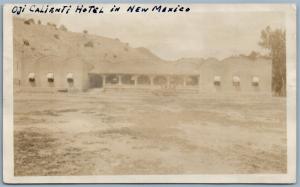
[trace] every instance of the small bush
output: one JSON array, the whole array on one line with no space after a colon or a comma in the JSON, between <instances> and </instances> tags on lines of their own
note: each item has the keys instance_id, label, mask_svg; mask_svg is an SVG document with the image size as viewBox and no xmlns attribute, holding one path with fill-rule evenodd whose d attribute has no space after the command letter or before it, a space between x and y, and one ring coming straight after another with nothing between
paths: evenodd
<instances>
[{"instance_id":1,"label":"small bush","mask_svg":"<svg viewBox=\"0 0 300 187\"><path fill-rule=\"evenodd\" d=\"M35 24L34 19L30 18L32 19L25 20L24 23L24 24L31 25L29 24L34 24L34 22Z\"/></svg>"},{"instance_id":2,"label":"small bush","mask_svg":"<svg viewBox=\"0 0 300 187\"><path fill-rule=\"evenodd\" d=\"M48 21L47 26L48 26L52 27L56 29L57 29L56 24L49 22Z\"/></svg>"},{"instance_id":3,"label":"small bush","mask_svg":"<svg viewBox=\"0 0 300 187\"><path fill-rule=\"evenodd\" d=\"M58 34L54 34L54 36L56 39L60 39Z\"/></svg>"},{"instance_id":4,"label":"small bush","mask_svg":"<svg viewBox=\"0 0 300 187\"><path fill-rule=\"evenodd\" d=\"M113 58L117 58L117 55L115 54L114 53Z\"/></svg>"},{"instance_id":5,"label":"small bush","mask_svg":"<svg viewBox=\"0 0 300 187\"><path fill-rule=\"evenodd\" d=\"M30 45L29 41L25 39L24 41L23 39L23 42L25 46L29 46Z\"/></svg>"},{"instance_id":6,"label":"small bush","mask_svg":"<svg viewBox=\"0 0 300 187\"><path fill-rule=\"evenodd\" d=\"M38 24L41 25L42 24L40 20L38 20Z\"/></svg>"},{"instance_id":7,"label":"small bush","mask_svg":"<svg viewBox=\"0 0 300 187\"><path fill-rule=\"evenodd\" d=\"M58 28L63 31L68 31L66 27L63 25L62 25Z\"/></svg>"},{"instance_id":8,"label":"small bush","mask_svg":"<svg viewBox=\"0 0 300 187\"><path fill-rule=\"evenodd\" d=\"M83 31L84 34L88 34L88 31L86 30Z\"/></svg>"},{"instance_id":9,"label":"small bush","mask_svg":"<svg viewBox=\"0 0 300 187\"><path fill-rule=\"evenodd\" d=\"M88 42L84 44L85 47L89 47L93 48L94 46L93 42L91 41Z\"/></svg>"}]
</instances>

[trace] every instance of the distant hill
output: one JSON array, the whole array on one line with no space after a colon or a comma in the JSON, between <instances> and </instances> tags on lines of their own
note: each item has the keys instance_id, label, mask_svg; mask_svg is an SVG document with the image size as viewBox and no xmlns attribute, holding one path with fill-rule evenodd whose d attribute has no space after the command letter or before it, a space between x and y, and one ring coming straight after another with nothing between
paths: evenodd
<instances>
[{"instance_id":1,"label":"distant hill","mask_svg":"<svg viewBox=\"0 0 300 187\"><path fill-rule=\"evenodd\" d=\"M80 56L92 60L92 63L96 61L117 63L118 62L126 62L130 61L137 62L152 62L161 61L158 57L145 48L132 48L126 43L121 42L119 39L114 39L82 33L76 33L57 28L52 25L43 25L31 22L27 22L23 19L14 17L14 43L17 51L24 49L29 56L55 55L63 57L67 57L71 55ZM28 43L28 46L23 47L25 39Z\"/></svg>"},{"instance_id":2,"label":"distant hill","mask_svg":"<svg viewBox=\"0 0 300 187\"><path fill-rule=\"evenodd\" d=\"M83 33L70 32L63 26L51 24L44 25L31 19L26 20L16 17L15 16L13 25L14 57L14 63L34 63L42 57L53 55L62 59L77 58L81 59L83 62L92 64L96 69L103 70L108 69L112 72L122 71L127 72L134 72L145 71L149 73L154 72L179 73L195 73L200 72L201 67L205 64L211 64L213 68L217 64L230 61L239 62L244 61L251 62L251 60L245 56L231 57L220 61L214 58L202 59L204 58L184 58L173 61L167 61L160 58L144 47L134 48L127 43L123 42L118 39L115 39Z\"/></svg>"}]
</instances>

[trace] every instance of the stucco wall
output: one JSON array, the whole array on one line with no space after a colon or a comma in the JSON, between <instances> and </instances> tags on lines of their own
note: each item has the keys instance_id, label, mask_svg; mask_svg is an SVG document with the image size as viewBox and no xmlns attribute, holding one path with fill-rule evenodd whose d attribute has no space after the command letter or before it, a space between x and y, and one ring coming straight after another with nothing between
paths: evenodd
<instances>
[{"instance_id":1,"label":"stucco wall","mask_svg":"<svg viewBox=\"0 0 300 187\"><path fill-rule=\"evenodd\" d=\"M271 60L265 59L252 60L248 60L244 58L228 58L223 61L219 62L218 61L214 62L208 63L203 64L201 68L200 79L200 87L201 91L208 92L225 92L236 93L240 92L247 93L252 93L271 94ZM233 76L238 76L240 79L240 86L238 87L233 86ZM252 86L252 81L253 77L259 77L259 86ZM214 76L219 76L221 80L219 86L214 85Z\"/></svg>"},{"instance_id":2,"label":"stucco wall","mask_svg":"<svg viewBox=\"0 0 300 187\"><path fill-rule=\"evenodd\" d=\"M48 56L46 57L38 58L33 62L29 62L25 63L22 67L21 77L21 87L23 90L44 91L73 90L84 90L88 87L87 74L88 69L86 64L79 59L75 58L66 59L62 59L56 56ZM47 73L53 73L54 77L54 83L48 82ZM68 83L67 79L68 72L73 74L73 83ZM35 82L30 82L28 77L30 73L35 73Z\"/></svg>"},{"instance_id":3,"label":"stucco wall","mask_svg":"<svg viewBox=\"0 0 300 187\"><path fill-rule=\"evenodd\" d=\"M198 85L193 87L201 92L216 93L248 93L267 94L271 95L271 60L262 58L261 59L253 60L237 57L239 58L228 58L221 61L208 61L202 64L199 69L200 81ZM75 57L67 59L62 59L56 56L48 56L35 59L32 62L28 61L21 66L21 88L24 90L47 91L70 90L77 90L82 91L89 88L89 82L88 73L93 67L83 60ZM238 76L240 79L240 86L238 87L233 86L233 76ZM54 82L49 84L47 77L48 73L54 73ZM74 81L73 84L68 83L67 78L67 73L72 73ZM33 83L29 82L28 74L35 73L35 82ZM259 86L253 86L252 84L253 77L259 77ZM214 83L215 76L220 77L220 85L216 86Z\"/></svg>"}]
</instances>

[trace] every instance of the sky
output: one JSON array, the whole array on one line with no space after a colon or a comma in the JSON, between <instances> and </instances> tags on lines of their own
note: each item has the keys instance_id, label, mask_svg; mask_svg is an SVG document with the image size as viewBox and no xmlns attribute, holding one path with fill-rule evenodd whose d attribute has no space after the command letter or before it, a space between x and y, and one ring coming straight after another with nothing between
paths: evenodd
<instances>
[{"instance_id":1,"label":"sky","mask_svg":"<svg viewBox=\"0 0 300 187\"><path fill-rule=\"evenodd\" d=\"M261 48L258 44L261 30L267 27L284 29L284 13L272 11L192 11L188 13L168 14L114 14L88 15L40 16L35 18L42 20L43 23L50 21L58 25L63 24L71 31L78 32L85 30L92 34L113 38L118 38L123 42L128 42L131 47L145 47L161 58L168 60L174 60L182 58L207 58L212 57L222 59L232 55L247 54L254 50L265 54L269 51Z\"/></svg>"}]
</instances>

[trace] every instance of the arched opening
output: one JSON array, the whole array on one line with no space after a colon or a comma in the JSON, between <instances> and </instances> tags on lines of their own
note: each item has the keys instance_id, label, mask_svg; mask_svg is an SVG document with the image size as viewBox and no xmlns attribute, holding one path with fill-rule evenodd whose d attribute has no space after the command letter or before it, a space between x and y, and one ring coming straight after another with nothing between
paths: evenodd
<instances>
[{"instance_id":1,"label":"arched opening","mask_svg":"<svg viewBox=\"0 0 300 187\"><path fill-rule=\"evenodd\" d=\"M155 76L153 80L154 84L155 85L166 85L167 83L167 78L163 76L156 76L156 78Z\"/></svg>"},{"instance_id":2,"label":"arched opening","mask_svg":"<svg viewBox=\"0 0 300 187\"><path fill-rule=\"evenodd\" d=\"M137 84L144 85L150 85L151 81L149 77L145 75L141 75L137 77Z\"/></svg>"},{"instance_id":3,"label":"arched opening","mask_svg":"<svg viewBox=\"0 0 300 187\"><path fill-rule=\"evenodd\" d=\"M186 79L186 85L190 86L194 86L198 85L199 80L198 77L199 76L188 76Z\"/></svg>"},{"instance_id":4,"label":"arched opening","mask_svg":"<svg viewBox=\"0 0 300 187\"><path fill-rule=\"evenodd\" d=\"M117 84L118 84L119 80L119 76L115 74L110 74L112 75L107 75L106 78L106 83L109 84L114 84L112 85Z\"/></svg>"},{"instance_id":5,"label":"arched opening","mask_svg":"<svg viewBox=\"0 0 300 187\"><path fill-rule=\"evenodd\" d=\"M170 84L176 86L184 85L184 78L181 76L172 76L170 80Z\"/></svg>"},{"instance_id":6,"label":"arched opening","mask_svg":"<svg viewBox=\"0 0 300 187\"><path fill-rule=\"evenodd\" d=\"M135 77L132 75L123 75L121 78L122 85L123 84L130 85L134 85L135 81Z\"/></svg>"}]
</instances>

